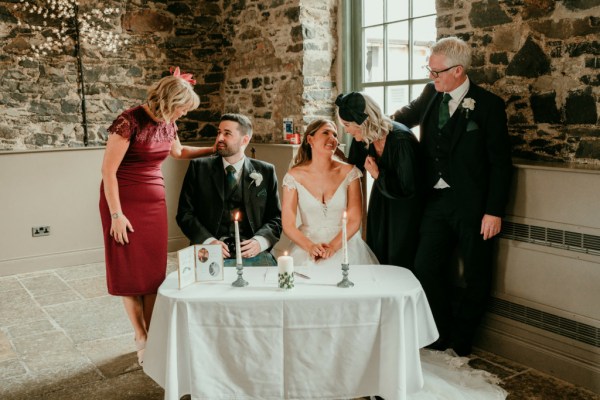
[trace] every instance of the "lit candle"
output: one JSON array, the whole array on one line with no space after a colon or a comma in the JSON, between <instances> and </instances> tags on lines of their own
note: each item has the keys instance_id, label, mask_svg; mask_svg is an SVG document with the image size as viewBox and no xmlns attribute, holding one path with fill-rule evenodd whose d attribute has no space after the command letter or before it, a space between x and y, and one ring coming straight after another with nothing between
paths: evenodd
<instances>
[{"instance_id":1,"label":"lit candle","mask_svg":"<svg viewBox=\"0 0 600 400\"><path fill-rule=\"evenodd\" d=\"M342 242L343 260L343 264L348 264L348 256L347 235L347 213L348 212L344 211L342 221Z\"/></svg>"},{"instance_id":2,"label":"lit candle","mask_svg":"<svg viewBox=\"0 0 600 400\"><path fill-rule=\"evenodd\" d=\"M238 265L242 265L241 244L240 244L239 223L239 212L237 212L234 219L235 235L236 257L236 264Z\"/></svg>"},{"instance_id":3,"label":"lit candle","mask_svg":"<svg viewBox=\"0 0 600 400\"><path fill-rule=\"evenodd\" d=\"M293 257L287 255L287 251L286 253L285 251L283 256L278 257L277 261L279 274L282 274L286 272L291 275L294 271L294 264Z\"/></svg>"}]
</instances>

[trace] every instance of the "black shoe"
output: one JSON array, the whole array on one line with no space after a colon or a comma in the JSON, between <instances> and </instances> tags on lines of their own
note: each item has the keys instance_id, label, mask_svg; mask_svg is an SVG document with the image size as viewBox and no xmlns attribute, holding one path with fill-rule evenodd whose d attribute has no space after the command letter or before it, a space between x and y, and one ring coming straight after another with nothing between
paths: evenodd
<instances>
[{"instance_id":1,"label":"black shoe","mask_svg":"<svg viewBox=\"0 0 600 400\"><path fill-rule=\"evenodd\" d=\"M463 357L469 356L472 352L472 347L471 343L465 342L459 343L461 342L457 343L453 343L451 347L458 356Z\"/></svg>"},{"instance_id":2,"label":"black shoe","mask_svg":"<svg viewBox=\"0 0 600 400\"><path fill-rule=\"evenodd\" d=\"M444 351L450 347L450 344L447 338L441 337L440 338L431 344L424 347L431 350Z\"/></svg>"}]
</instances>

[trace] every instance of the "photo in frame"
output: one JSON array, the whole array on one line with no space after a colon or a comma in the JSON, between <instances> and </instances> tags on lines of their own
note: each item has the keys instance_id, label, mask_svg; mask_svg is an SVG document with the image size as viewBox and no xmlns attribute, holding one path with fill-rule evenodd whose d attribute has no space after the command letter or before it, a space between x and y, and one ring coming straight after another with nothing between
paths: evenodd
<instances>
[{"instance_id":1,"label":"photo in frame","mask_svg":"<svg viewBox=\"0 0 600 400\"><path fill-rule=\"evenodd\" d=\"M195 245L184 248L178 251L178 270L179 290L193 283L197 282L218 281L223 280L223 264L222 249L220 245Z\"/></svg>"}]
</instances>

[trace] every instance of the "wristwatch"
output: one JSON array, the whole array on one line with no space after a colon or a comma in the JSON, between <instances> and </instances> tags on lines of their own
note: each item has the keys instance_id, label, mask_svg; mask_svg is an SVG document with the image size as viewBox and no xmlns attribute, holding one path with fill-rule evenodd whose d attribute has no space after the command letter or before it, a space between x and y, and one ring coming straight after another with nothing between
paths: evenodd
<instances>
[{"instance_id":1,"label":"wristwatch","mask_svg":"<svg viewBox=\"0 0 600 400\"><path fill-rule=\"evenodd\" d=\"M111 213L111 218L114 219L118 219L121 214L117 212L116 212L112 214Z\"/></svg>"}]
</instances>

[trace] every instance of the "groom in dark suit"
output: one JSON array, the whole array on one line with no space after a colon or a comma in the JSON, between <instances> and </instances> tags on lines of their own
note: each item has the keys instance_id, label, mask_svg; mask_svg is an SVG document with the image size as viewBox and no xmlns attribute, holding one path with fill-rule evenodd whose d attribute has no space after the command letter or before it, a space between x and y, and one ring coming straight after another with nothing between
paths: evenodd
<instances>
[{"instance_id":1,"label":"groom in dark suit","mask_svg":"<svg viewBox=\"0 0 600 400\"><path fill-rule=\"evenodd\" d=\"M221 117L216 140L217 157L199 158L190 162L181 190L177 215L177 223L192 244L221 244L226 266L233 266L236 262L234 220L238 216L241 244L241 253L244 265L276 265L276 261L269 251L279 239L282 231L281 212L277 181L274 166L265 162L245 157L244 152L252 137L252 123L246 116L239 114L226 114Z\"/></svg>"},{"instance_id":2,"label":"groom in dark suit","mask_svg":"<svg viewBox=\"0 0 600 400\"><path fill-rule=\"evenodd\" d=\"M419 242L415 263L415 274L424 288L441 337L431 347L440 350L452 348L461 356L469 354L475 332L485 311L491 287L493 238L500 232L510 185L512 166L505 105L502 99L470 81L467 74L471 61L471 48L463 41L455 37L440 39L433 47L427 68L434 82L427 84L419 97L393 115L393 119L410 127L420 125L423 167L428 193L419 236ZM456 248L464 263L463 277L465 286L459 294L454 292L450 261Z\"/></svg>"}]
</instances>

